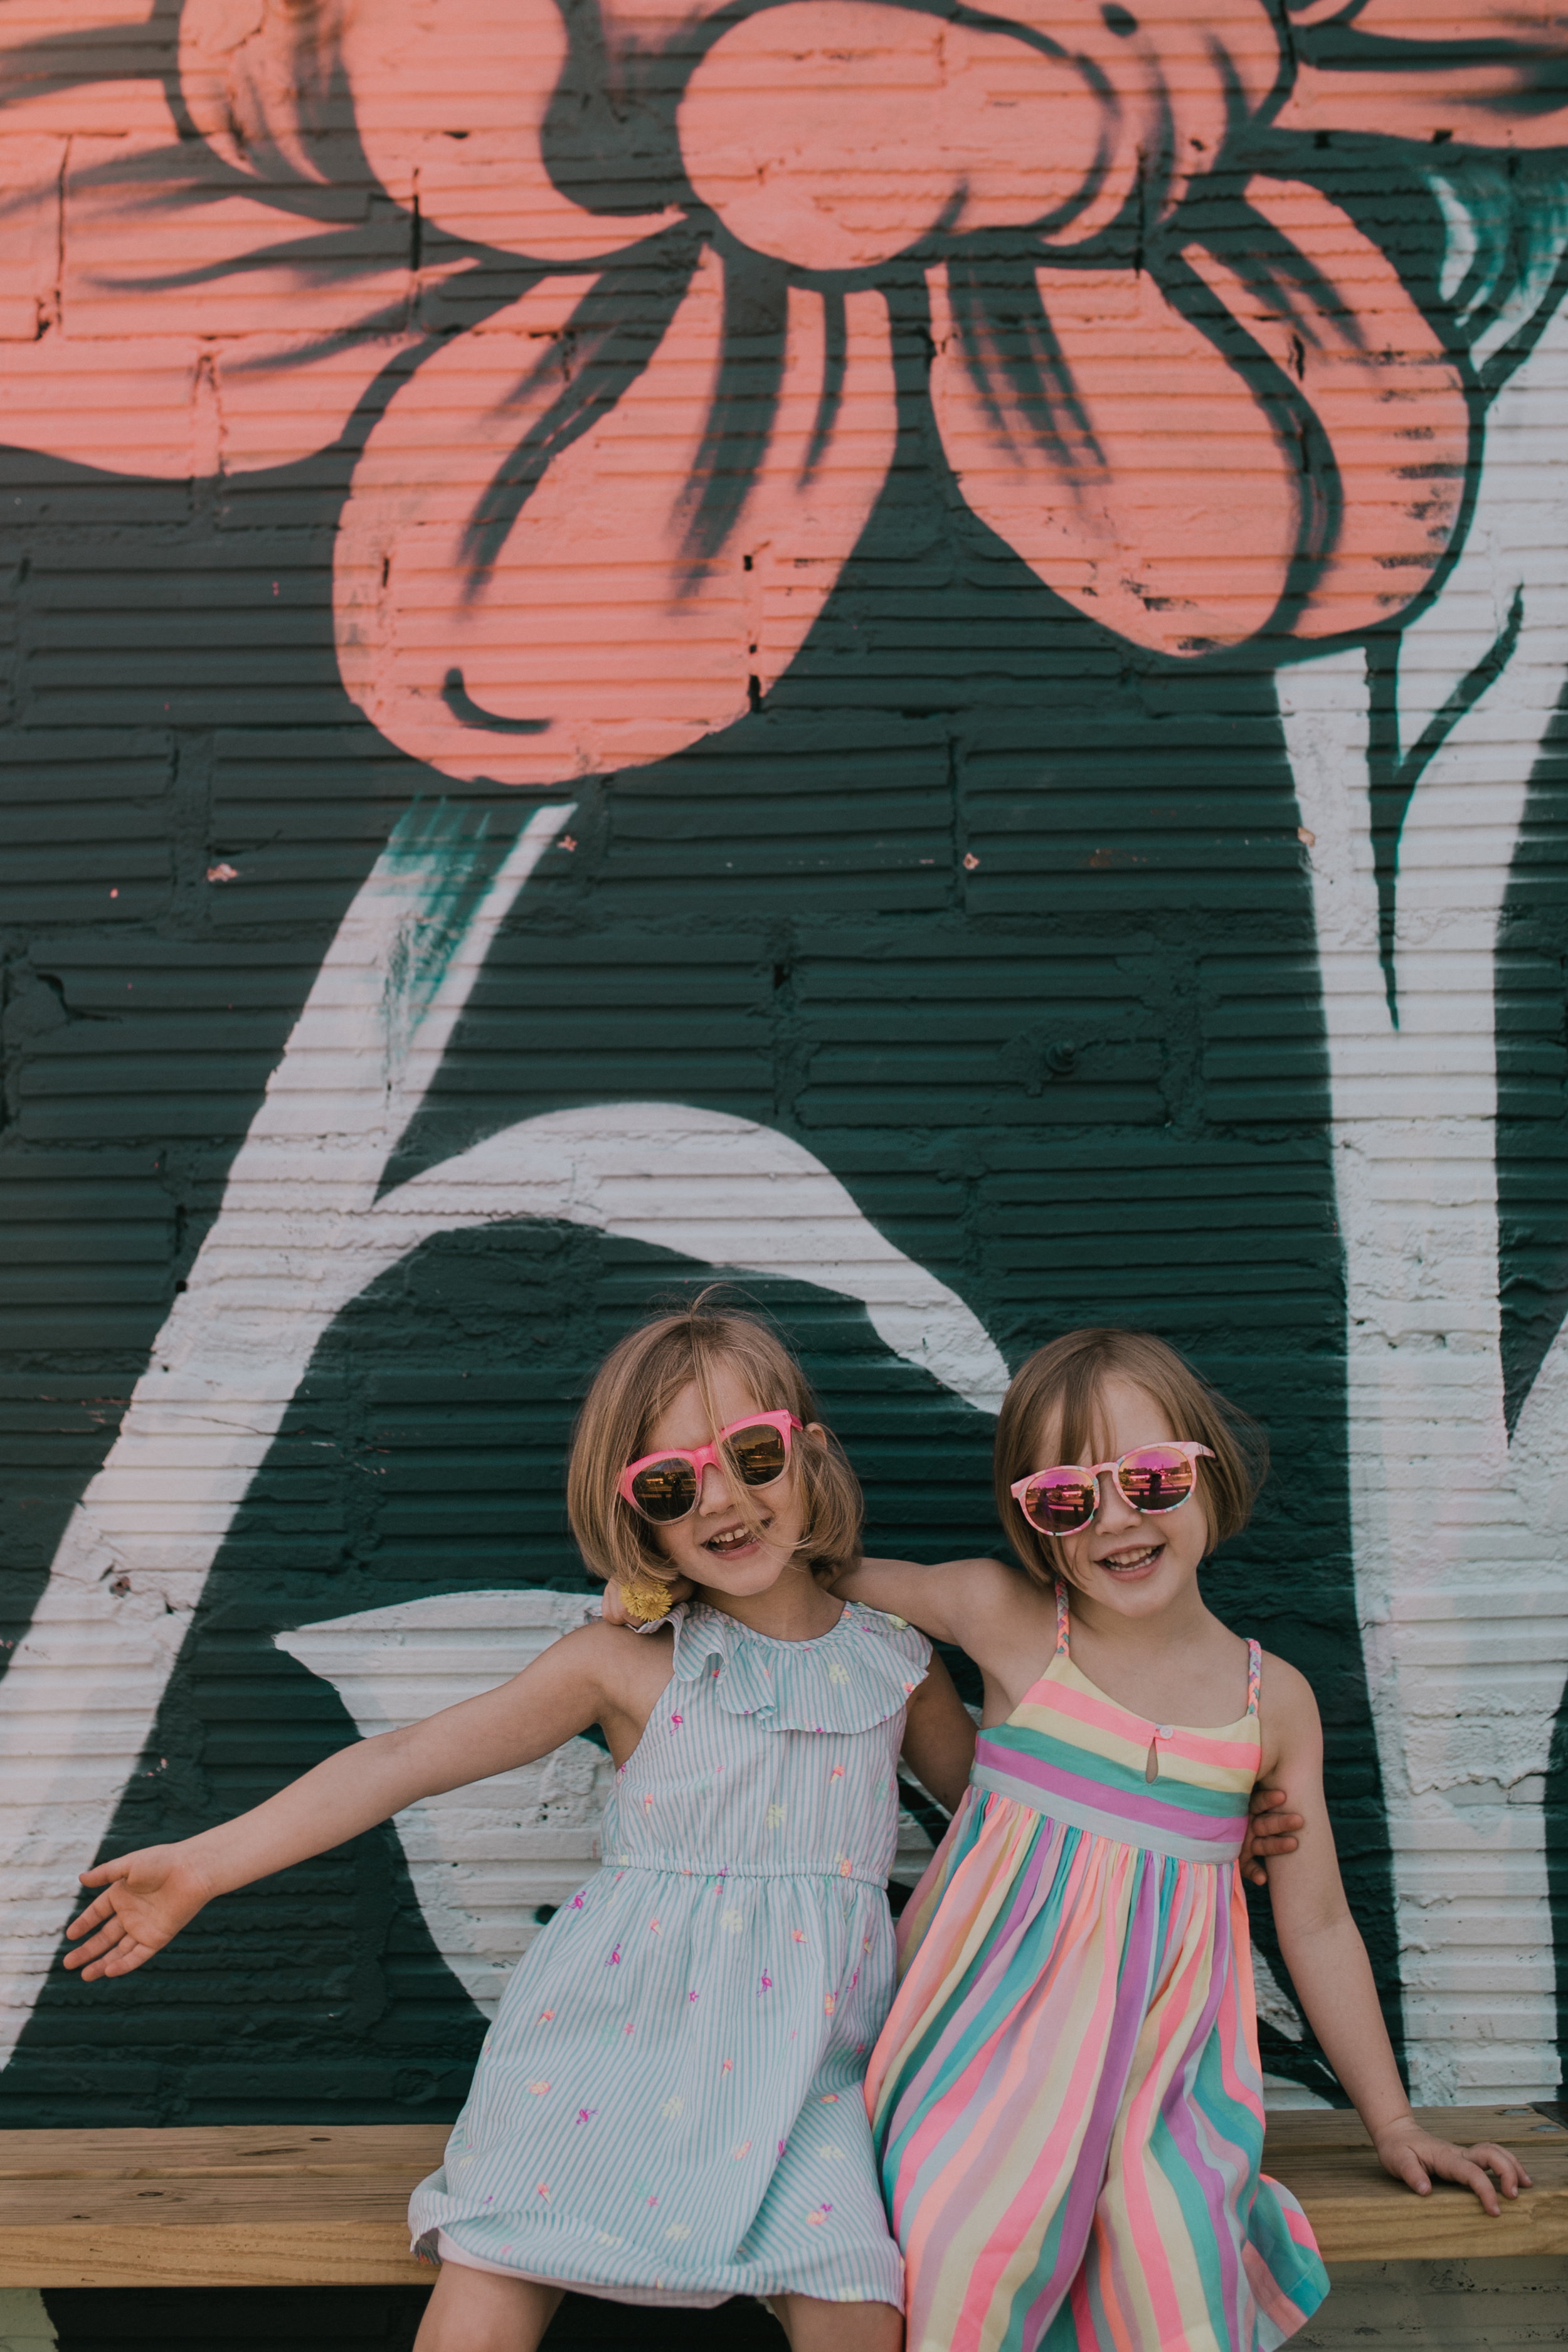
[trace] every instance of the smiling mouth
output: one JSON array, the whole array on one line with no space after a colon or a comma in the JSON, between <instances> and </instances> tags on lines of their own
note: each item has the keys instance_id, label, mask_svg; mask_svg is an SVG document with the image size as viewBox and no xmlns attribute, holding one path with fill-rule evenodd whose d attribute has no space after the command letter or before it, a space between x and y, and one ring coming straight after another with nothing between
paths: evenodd
<instances>
[{"instance_id":1,"label":"smiling mouth","mask_svg":"<svg viewBox=\"0 0 1568 2352\"><path fill-rule=\"evenodd\" d=\"M722 1558L749 1548L760 1541L761 1535L771 1522L763 1520L757 1535L742 1526L716 1535L705 1540L703 1547L716 1557Z\"/></svg>"},{"instance_id":2,"label":"smiling mouth","mask_svg":"<svg viewBox=\"0 0 1568 2352\"><path fill-rule=\"evenodd\" d=\"M1163 1553L1164 1545L1163 1541L1143 1545L1101 1559L1096 1565L1113 1575L1133 1573L1152 1566Z\"/></svg>"}]
</instances>

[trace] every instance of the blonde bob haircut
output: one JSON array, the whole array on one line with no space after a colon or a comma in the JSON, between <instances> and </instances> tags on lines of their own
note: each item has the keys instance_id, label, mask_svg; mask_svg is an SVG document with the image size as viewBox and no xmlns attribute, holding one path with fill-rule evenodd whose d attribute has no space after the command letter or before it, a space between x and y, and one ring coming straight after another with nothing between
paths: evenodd
<instances>
[{"instance_id":1,"label":"blonde bob haircut","mask_svg":"<svg viewBox=\"0 0 1568 2352\"><path fill-rule=\"evenodd\" d=\"M683 1310L664 1315L626 1334L609 1353L595 1376L575 1423L568 1469L567 1505L572 1530L589 1571L608 1581L669 1571L654 1528L617 1495L617 1480L626 1465L649 1451L648 1435L681 1391L695 1382L703 1399L710 1431L721 1426L712 1402L716 1376L722 1368L735 1372L759 1412L787 1410L805 1426L821 1420L816 1399L798 1362L777 1333L758 1317L723 1306L706 1292ZM819 1441L795 1434L791 1444L791 1476L805 1510L801 1549L813 1572L825 1580L858 1563L863 1502L858 1482L837 1441L826 1432ZM748 1525L753 1524L752 1490L733 1480L734 1506Z\"/></svg>"},{"instance_id":2,"label":"blonde bob haircut","mask_svg":"<svg viewBox=\"0 0 1568 2352\"><path fill-rule=\"evenodd\" d=\"M1041 1453L1047 1423L1055 1415L1059 1423L1052 1446L1057 1462L1087 1465L1104 1457L1102 1396L1107 1382L1117 1378L1142 1389L1166 1417L1173 1436L1204 1444L1216 1458L1199 1463L1195 1498L1206 1516L1210 1550L1245 1528L1268 1471L1268 1441L1260 1425L1226 1400L1169 1345L1152 1334L1111 1327L1076 1329L1054 1340L1027 1360L1012 1380L999 1414L994 1454L994 1498L1003 1527L1015 1554L1034 1580L1047 1586L1068 1571L1058 1538L1043 1534L1027 1521L1009 1488L1028 1473L1049 1466Z\"/></svg>"}]
</instances>

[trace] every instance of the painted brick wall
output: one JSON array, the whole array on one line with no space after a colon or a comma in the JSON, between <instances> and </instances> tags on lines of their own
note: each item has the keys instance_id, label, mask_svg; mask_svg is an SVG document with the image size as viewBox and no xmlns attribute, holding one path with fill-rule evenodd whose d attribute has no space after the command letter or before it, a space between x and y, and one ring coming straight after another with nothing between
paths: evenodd
<instances>
[{"instance_id":1,"label":"painted brick wall","mask_svg":"<svg viewBox=\"0 0 1568 2352\"><path fill-rule=\"evenodd\" d=\"M864 0L774 7L735 25L606 7L599 47L545 6L12 0L0 22L0 529L5 600L4 1642L0 1702L5 2116L16 2123L454 2112L503 1968L591 1859L605 1768L589 1742L213 1908L160 1966L119 1987L81 1988L56 1962L79 1866L237 1810L342 1742L507 1670L584 1608L559 1497L566 1429L596 1357L648 1303L723 1272L789 1328L867 1484L871 1544L933 1559L990 1544L989 1422L1009 1365L1073 1321L1152 1324L1268 1423L1277 1471L1254 1528L1212 1570L1215 1606L1310 1672L1325 1709L1336 1827L1415 2087L1427 2097L1521 2095L1556 2084L1568 1904L1561 1433L1568 1419L1564 770L1568 179L1557 151L1562 44L1548 12L1513 9L1485 58L1454 46L1489 9L1035 5L992 30ZM1259 1916L1266 2059L1280 2097L1333 2095Z\"/></svg>"}]
</instances>

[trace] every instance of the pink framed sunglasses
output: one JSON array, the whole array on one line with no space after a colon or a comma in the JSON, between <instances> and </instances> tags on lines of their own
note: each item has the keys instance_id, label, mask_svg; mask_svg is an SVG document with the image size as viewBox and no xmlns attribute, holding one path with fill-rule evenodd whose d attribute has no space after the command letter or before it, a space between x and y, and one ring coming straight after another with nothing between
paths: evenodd
<instances>
[{"instance_id":1,"label":"pink framed sunglasses","mask_svg":"<svg viewBox=\"0 0 1568 2352\"><path fill-rule=\"evenodd\" d=\"M763 1487L783 1476L790 1461L792 1433L804 1427L790 1412L784 1410L749 1415L720 1431L712 1443L694 1450L668 1450L639 1458L619 1474L617 1494L646 1518L659 1524L672 1524L689 1515L698 1504L704 1470L710 1464L736 1474L746 1486Z\"/></svg>"},{"instance_id":2,"label":"pink framed sunglasses","mask_svg":"<svg viewBox=\"0 0 1568 2352\"><path fill-rule=\"evenodd\" d=\"M1131 1509L1150 1516L1176 1510L1196 1489L1198 1458L1215 1458L1212 1449L1192 1441L1157 1444L1131 1450L1118 1460L1089 1465L1058 1465L1026 1475L1008 1489L1031 1526L1047 1535L1066 1536L1091 1524L1100 1503L1100 1476L1109 1473L1122 1501Z\"/></svg>"}]
</instances>

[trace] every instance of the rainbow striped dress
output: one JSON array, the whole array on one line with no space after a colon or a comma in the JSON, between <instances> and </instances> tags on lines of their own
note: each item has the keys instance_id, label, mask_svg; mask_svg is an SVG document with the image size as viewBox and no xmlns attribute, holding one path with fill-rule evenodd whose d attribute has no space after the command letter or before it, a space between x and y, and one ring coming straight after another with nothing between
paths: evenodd
<instances>
[{"instance_id":1,"label":"rainbow striped dress","mask_svg":"<svg viewBox=\"0 0 1568 2352\"><path fill-rule=\"evenodd\" d=\"M1305 2323L1329 2288L1307 2219L1288 2191L1260 2173L1264 2117L1247 1914L1237 1861L1259 1760L1258 1643L1250 1643L1247 1715L1219 1730L1152 1724L1099 1692L1070 1660L1067 1592L1058 1585L1057 1655L1009 1720L980 1734L971 1786L900 1927L900 1987L870 2062L866 2088L890 2214L907 2263L907 2352L1271 2352Z\"/></svg>"}]
</instances>

